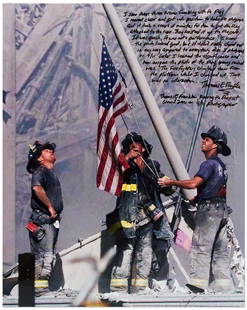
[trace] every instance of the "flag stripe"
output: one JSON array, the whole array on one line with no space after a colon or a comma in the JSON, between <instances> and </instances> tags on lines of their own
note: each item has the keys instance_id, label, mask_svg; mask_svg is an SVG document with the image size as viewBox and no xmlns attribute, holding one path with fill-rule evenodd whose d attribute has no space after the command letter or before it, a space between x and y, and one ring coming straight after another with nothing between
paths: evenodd
<instances>
[{"instance_id":1,"label":"flag stripe","mask_svg":"<svg viewBox=\"0 0 247 310\"><path fill-rule=\"evenodd\" d=\"M108 142L111 131L113 126L114 126L115 118L116 117L125 111L126 111L126 105L119 110L114 113L111 118L108 122L107 128L105 131L105 139L99 140L98 150L98 154L101 156L98 170L97 179L98 180L97 185L101 181L101 177L103 172L102 169L104 166L107 159L107 155L109 151ZM101 151L103 142L104 144L104 146L102 151ZM101 144L101 148L100 146Z\"/></svg>"},{"instance_id":2,"label":"flag stripe","mask_svg":"<svg viewBox=\"0 0 247 310\"><path fill-rule=\"evenodd\" d=\"M104 122L108 113L108 111L107 110L103 110L102 112L102 108L100 111L99 109L99 115L101 111L102 113L102 117L101 115L100 120L98 126L97 141L97 149L98 151L99 143L99 139L101 136L101 134Z\"/></svg>"},{"instance_id":3,"label":"flag stripe","mask_svg":"<svg viewBox=\"0 0 247 310\"><path fill-rule=\"evenodd\" d=\"M113 107L116 108L116 106L123 102L125 98L125 95L123 94L122 93L121 97L120 97L115 101L114 102Z\"/></svg>"},{"instance_id":4,"label":"flag stripe","mask_svg":"<svg viewBox=\"0 0 247 310\"><path fill-rule=\"evenodd\" d=\"M114 177L116 170L116 160L112 161L111 167L109 173L106 183L105 188L105 190L109 192L111 188L114 178ZM119 143L119 140L118 135L116 132L115 136L112 141L112 152L111 156L113 157L115 154L113 153L116 153L116 147Z\"/></svg>"},{"instance_id":5,"label":"flag stripe","mask_svg":"<svg viewBox=\"0 0 247 310\"><path fill-rule=\"evenodd\" d=\"M106 116L108 112L108 111L104 109L103 111L103 115L98 117L100 120L98 126L98 137L101 136L102 126L105 120ZM114 108L119 104L124 101L125 97L125 96L124 92L119 99L118 97L115 101L114 99L113 106ZM116 87L113 94L113 98L115 99L115 98L121 89L121 85L119 83L118 87ZM128 109L128 105L125 101L124 104L126 106L126 110ZM100 116L100 111L99 113ZM97 148L98 150L98 145ZM100 106L99 109L100 110Z\"/></svg>"},{"instance_id":6,"label":"flag stripe","mask_svg":"<svg viewBox=\"0 0 247 310\"><path fill-rule=\"evenodd\" d=\"M118 84L113 91L113 97L115 97L117 93L119 93L121 89L121 85L118 81Z\"/></svg>"},{"instance_id":7,"label":"flag stripe","mask_svg":"<svg viewBox=\"0 0 247 310\"><path fill-rule=\"evenodd\" d=\"M98 166L96 179L97 187L118 196L121 190L122 182L122 172L129 167L122 153L116 126L115 119L127 110L128 106L124 92L123 84L118 75L105 44L103 41L100 71L99 88L99 106L98 111L99 115L97 137Z\"/></svg>"},{"instance_id":8,"label":"flag stripe","mask_svg":"<svg viewBox=\"0 0 247 310\"><path fill-rule=\"evenodd\" d=\"M99 137L101 136L102 128L106 118L108 111L106 110L104 110L100 119L98 127L98 132L97 137ZM115 118L126 111L128 108L128 104L125 102L123 107L121 108L119 113L117 114L115 111L114 116ZM125 96L124 93L122 96L115 101L113 105L117 106L120 103L124 100ZM97 149L98 151L99 142L98 138L97 141Z\"/></svg>"},{"instance_id":9,"label":"flag stripe","mask_svg":"<svg viewBox=\"0 0 247 310\"><path fill-rule=\"evenodd\" d=\"M111 131L113 127L115 124L115 118L119 115L125 111L125 107L123 107L117 111L113 114L108 122L107 127L105 131L105 141L102 153L101 154L100 164L99 167L98 171L99 173L97 176L97 180L98 180L97 184L99 184L101 181L101 177L103 172L102 169L105 165L109 151L109 140L110 136L112 133ZM119 142L118 140L117 142Z\"/></svg>"},{"instance_id":10,"label":"flag stripe","mask_svg":"<svg viewBox=\"0 0 247 310\"><path fill-rule=\"evenodd\" d=\"M122 108L117 111L113 114L108 122L107 129L106 127L105 134L105 139L102 139L101 141L104 141L104 147L102 153L100 150L100 140L99 141L99 146L98 150L99 154L104 154L108 152L108 142L111 131L113 126L114 126L115 122L115 118L121 114L125 111L126 111L127 107L125 106L122 107ZM103 164L101 161L101 165L103 166ZM101 159L104 160L104 158ZM117 157L118 159L118 156Z\"/></svg>"},{"instance_id":11,"label":"flag stripe","mask_svg":"<svg viewBox=\"0 0 247 310\"><path fill-rule=\"evenodd\" d=\"M110 192L112 185L116 170L116 165L115 161L112 161L110 170L109 171L109 172L105 186L105 191Z\"/></svg>"},{"instance_id":12,"label":"flag stripe","mask_svg":"<svg viewBox=\"0 0 247 310\"><path fill-rule=\"evenodd\" d=\"M101 176L103 173L103 169L105 165L107 158L107 157L109 153L109 148L108 144L109 142L109 138L111 130L115 123L115 119L113 115L108 122L107 128L105 131L105 139L101 141L105 142L104 143L104 146L101 155L100 162L98 170L99 174L98 173L99 182L101 182Z\"/></svg>"}]
</instances>

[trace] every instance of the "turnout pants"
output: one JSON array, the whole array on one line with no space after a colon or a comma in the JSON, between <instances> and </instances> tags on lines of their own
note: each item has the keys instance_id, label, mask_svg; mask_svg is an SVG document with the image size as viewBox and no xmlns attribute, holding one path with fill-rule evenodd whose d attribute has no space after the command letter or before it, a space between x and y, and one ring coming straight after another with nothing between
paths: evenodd
<instances>
[{"instance_id":1,"label":"turnout pants","mask_svg":"<svg viewBox=\"0 0 247 310\"><path fill-rule=\"evenodd\" d=\"M54 224L44 224L41 226L44 231L44 235L42 239L38 241L32 234L33 233L29 232L31 251L35 256L35 288L43 289L48 288L48 281L50 277L53 265L55 261L55 246L57 241L59 229L55 228Z\"/></svg>"},{"instance_id":2,"label":"turnout pants","mask_svg":"<svg viewBox=\"0 0 247 310\"><path fill-rule=\"evenodd\" d=\"M152 243L153 249L153 250L152 273L151 271L152 278L158 281L164 281L169 279L169 264L167 256L167 254L171 245L170 240L162 240L154 238L153 239L153 245Z\"/></svg>"},{"instance_id":3,"label":"turnout pants","mask_svg":"<svg viewBox=\"0 0 247 310\"><path fill-rule=\"evenodd\" d=\"M190 284L205 289L209 287L213 288L216 291L227 291L233 288L233 282L231 278L229 264L230 266L230 259L231 249L228 244L226 227L227 219L227 205L223 202L209 202L198 205L198 210L195 217L195 228L192 240L191 261Z\"/></svg>"},{"instance_id":4,"label":"turnout pants","mask_svg":"<svg viewBox=\"0 0 247 310\"><path fill-rule=\"evenodd\" d=\"M148 224L137 229L136 234L136 238L133 240L129 239L124 242L117 242L117 250L116 263L113 268L112 273L110 287L111 291L119 291L135 293L148 287L148 280L151 268L152 260L152 224Z\"/></svg>"}]
</instances>

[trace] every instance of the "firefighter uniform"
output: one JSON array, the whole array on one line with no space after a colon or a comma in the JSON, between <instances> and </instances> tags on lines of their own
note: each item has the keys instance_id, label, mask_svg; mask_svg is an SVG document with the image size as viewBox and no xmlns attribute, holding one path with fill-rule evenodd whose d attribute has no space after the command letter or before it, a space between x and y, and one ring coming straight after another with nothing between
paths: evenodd
<instances>
[{"instance_id":1,"label":"firefighter uniform","mask_svg":"<svg viewBox=\"0 0 247 310\"><path fill-rule=\"evenodd\" d=\"M33 146L31 144L28 156L29 160L27 166L27 171L32 174L31 185L31 190L32 194L31 199L31 205L32 211L29 221L26 227L29 231L29 235L31 252L35 255L35 293L37 297L48 292L49 290L49 281L53 267L55 263L55 249L58 237L60 220L63 209L63 200L60 182L53 168L47 168L39 163L38 159L42 151L46 149L52 150L54 153L56 146L54 143L48 143L50 142L43 143L36 141ZM56 213L56 217L52 218L47 206L38 196L34 190L35 185L41 187L50 201ZM33 227L36 227L34 231Z\"/></svg>"},{"instance_id":2,"label":"firefighter uniform","mask_svg":"<svg viewBox=\"0 0 247 310\"><path fill-rule=\"evenodd\" d=\"M121 194L117 199L116 208L112 214L107 218L107 222L110 232L114 233L116 237L117 251L116 262L113 268L110 286L111 291L121 291L134 293L143 290L149 286L149 280L151 273L154 240L159 242L159 251L155 251L163 256L165 262L166 251L170 242L173 238L168 221L162 210L162 202L160 196L160 192L166 195L172 194L173 190L169 187L161 189L157 184L157 179L148 167L154 166L160 177L164 176L160 170L160 166L158 162L146 158L146 165L142 173L133 161L129 161L130 168L125 171ZM156 259L156 263L161 264L162 259ZM158 266L159 271L163 266Z\"/></svg>"},{"instance_id":3,"label":"firefighter uniform","mask_svg":"<svg viewBox=\"0 0 247 310\"><path fill-rule=\"evenodd\" d=\"M226 202L226 187L227 175L225 165L217 156L204 161L196 175L202 177L205 181L202 187L198 188L197 205L197 210L195 218L195 229L193 234L191 256L191 279L190 284L204 289L209 286L213 287L217 291L228 290L232 288L232 280L230 274L230 254L231 250L228 245L227 232L226 227L228 215L228 208Z\"/></svg>"},{"instance_id":4,"label":"firefighter uniform","mask_svg":"<svg viewBox=\"0 0 247 310\"><path fill-rule=\"evenodd\" d=\"M226 203L226 195L227 173L226 166L217 155L207 158L201 165L199 171L194 175L202 178L204 182L199 186L196 201L197 211L195 217L195 227L192 240L190 282L189 287L193 289L198 288L204 290L210 287L216 292L227 292L233 288L233 282L230 273L231 247L229 247L227 232L228 211L230 210ZM211 138L217 145L218 152L225 156L229 156L231 152L227 144L227 139L225 133L219 128L214 126L206 133L200 134L204 140L207 137Z\"/></svg>"}]
</instances>

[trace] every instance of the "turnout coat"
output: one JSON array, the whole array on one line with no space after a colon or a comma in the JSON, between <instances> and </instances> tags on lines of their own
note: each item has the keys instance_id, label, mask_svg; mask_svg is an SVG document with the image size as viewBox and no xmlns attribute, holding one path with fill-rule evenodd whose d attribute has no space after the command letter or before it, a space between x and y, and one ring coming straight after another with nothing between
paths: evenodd
<instances>
[{"instance_id":1,"label":"turnout coat","mask_svg":"<svg viewBox=\"0 0 247 310\"><path fill-rule=\"evenodd\" d=\"M159 162L146 159L146 164L143 171L140 170L133 160L128 160L129 168L124 173L121 195L117 198L116 209L111 213L106 216L106 223L110 233L114 234L118 237L126 239L131 239L136 237L136 230L140 227L148 223L153 222L153 234L155 238L163 240L171 240L173 237L168 220L165 214L157 221L153 221L153 215L163 210L162 202L160 195L161 193L167 196L172 194L175 191L170 187L161 188L157 183L157 177L165 177L163 173L160 170L160 166ZM158 176L155 175L157 171Z\"/></svg>"}]
</instances>

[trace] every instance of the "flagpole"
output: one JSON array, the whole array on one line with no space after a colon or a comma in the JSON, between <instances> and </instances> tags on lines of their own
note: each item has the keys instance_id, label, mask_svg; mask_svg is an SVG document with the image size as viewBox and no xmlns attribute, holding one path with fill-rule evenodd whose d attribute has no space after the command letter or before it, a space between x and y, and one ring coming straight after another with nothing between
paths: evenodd
<instances>
[{"instance_id":1,"label":"flagpole","mask_svg":"<svg viewBox=\"0 0 247 310\"><path fill-rule=\"evenodd\" d=\"M123 53L141 96L151 119L164 151L173 170L174 174L178 180L189 179L190 178L178 151L172 138L158 106L136 57L135 53L131 45L123 27L115 10L113 5L104 3L103 6ZM190 200L196 196L196 190L191 190L183 189L183 192L186 198Z\"/></svg>"}]
</instances>

